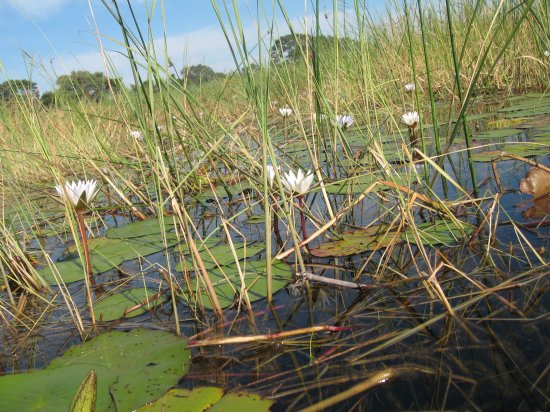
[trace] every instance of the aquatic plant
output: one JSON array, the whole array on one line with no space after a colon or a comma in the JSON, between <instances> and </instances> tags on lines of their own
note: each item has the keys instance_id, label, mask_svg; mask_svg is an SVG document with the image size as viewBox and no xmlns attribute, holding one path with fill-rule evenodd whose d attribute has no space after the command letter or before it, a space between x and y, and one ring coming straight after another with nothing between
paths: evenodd
<instances>
[{"instance_id":1,"label":"aquatic plant","mask_svg":"<svg viewBox=\"0 0 550 412\"><path fill-rule=\"evenodd\" d=\"M304 212L305 205L304 198L305 193L309 190L312 184L314 177L313 173L309 170L304 174L300 168L296 174L291 170L285 173L282 179L282 181L287 190L293 193L297 194L297 196L300 212L302 232L304 242L307 238L306 223Z\"/></svg>"},{"instance_id":2,"label":"aquatic plant","mask_svg":"<svg viewBox=\"0 0 550 412\"><path fill-rule=\"evenodd\" d=\"M407 92L411 92L415 91L416 87L415 83L411 82L404 84L404 90Z\"/></svg>"},{"instance_id":3,"label":"aquatic plant","mask_svg":"<svg viewBox=\"0 0 550 412\"><path fill-rule=\"evenodd\" d=\"M86 267L85 273L87 297L92 323L95 327L95 319L93 311L92 297L90 284L95 285L95 281L92 275L92 269L86 231L86 225L84 219L84 214L89 206L96 196L100 187L97 180L92 179L84 181L80 180L76 182L66 182L62 185L56 185L55 188L61 198L70 205L75 212L84 254Z\"/></svg>"},{"instance_id":4,"label":"aquatic plant","mask_svg":"<svg viewBox=\"0 0 550 412\"><path fill-rule=\"evenodd\" d=\"M337 115L336 120L336 124L343 130L347 130L354 122L354 120L352 116L348 114L344 115Z\"/></svg>"},{"instance_id":5,"label":"aquatic plant","mask_svg":"<svg viewBox=\"0 0 550 412\"><path fill-rule=\"evenodd\" d=\"M291 108L287 107L281 107L283 108L279 108L279 112L281 116L285 119L291 115L292 115L293 111Z\"/></svg>"}]
</instances>

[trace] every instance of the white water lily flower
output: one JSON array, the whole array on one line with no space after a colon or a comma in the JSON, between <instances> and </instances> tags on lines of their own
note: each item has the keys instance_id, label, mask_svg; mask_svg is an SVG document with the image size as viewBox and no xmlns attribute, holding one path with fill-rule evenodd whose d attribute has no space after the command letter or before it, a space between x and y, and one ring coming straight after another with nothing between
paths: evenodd
<instances>
[{"instance_id":1,"label":"white water lily flower","mask_svg":"<svg viewBox=\"0 0 550 412\"><path fill-rule=\"evenodd\" d=\"M275 168L270 164L268 164L266 170L267 168L267 177L269 186L272 187L274 182L275 176Z\"/></svg>"},{"instance_id":2,"label":"white water lily flower","mask_svg":"<svg viewBox=\"0 0 550 412\"><path fill-rule=\"evenodd\" d=\"M546 50L545 52L544 50L544 54L545 56L550 58L550 50Z\"/></svg>"},{"instance_id":3,"label":"white water lily flower","mask_svg":"<svg viewBox=\"0 0 550 412\"><path fill-rule=\"evenodd\" d=\"M402 121L411 128L415 128L419 122L419 116L418 112L414 111L410 112L406 112L406 113L402 115Z\"/></svg>"},{"instance_id":4,"label":"white water lily flower","mask_svg":"<svg viewBox=\"0 0 550 412\"><path fill-rule=\"evenodd\" d=\"M404 84L404 88L406 92L410 92L415 91L416 88L415 83L411 82Z\"/></svg>"},{"instance_id":5,"label":"white water lily flower","mask_svg":"<svg viewBox=\"0 0 550 412\"><path fill-rule=\"evenodd\" d=\"M130 136L135 139L138 140L143 140L144 138L143 134L138 130L134 130L130 132Z\"/></svg>"},{"instance_id":6,"label":"white water lily flower","mask_svg":"<svg viewBox=\"0 0 550 412\"><path fill-rule=\"evenodd\" d=\"M291 108L287 107L282 107L284 108L279 108L279 112L280 114L283 118L287 118L289 116L293 113L293 110Z\"/></svg>"},{"instance_id":7,"label":"white water lily flower","mask_svg":"<svg viewBox=\"0 0 550 412\"><path fill-rule=\"evenodd\" d=\"M300 168L296 174L291 170L284 174L282 181L285 186L289 191L298 193L299 194L303 194L308 191L313 181L314 176L312 171L308 171L305 175Z\"/></svg>"},{"instance_id":8,"label":"white water lily flower","mask_svg":"<svg viewBox=\"0 0 550 412\"><path fill-rule=\"evenodd\" d=\"M64 186L56 185L56 189L59 195L63 199L68 199L73 206L78 210L83 210L93 201L99 190L98 181L93 179L92 180L73 182L66 182Z\"/></svg>"},{"instance_id":9,"label":"white water lily flower","mask_svg":"<svg viewBox=\"0 0 550 412\"><path fill-rule=\"evenodd\" d=\"M353 117L351 115L347 114L348 115L338 115L336 119L337 123L337 125L341 128L346 129L352 125L354 121Z\"/></svg>"}]
</instances>

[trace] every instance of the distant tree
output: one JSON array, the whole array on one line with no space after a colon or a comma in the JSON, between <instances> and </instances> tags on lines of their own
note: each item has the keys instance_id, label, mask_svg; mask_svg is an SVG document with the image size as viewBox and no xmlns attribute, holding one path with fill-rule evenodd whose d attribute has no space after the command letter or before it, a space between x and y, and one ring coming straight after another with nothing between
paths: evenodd
<instances>
[{"instance_id":1,"label":"distant tree","mask_svg":"<svg viewBox=\"0 0 550 412\"><path fill-rule=\"evenodd\" d=\"M58 77L56 82L57 86L57 91L71 97L85 98L95 100L99 100L104 94L109 93L112 89L114 93L119 92L122 84L121 79L117 78L109 78L105 76L100 72L74 71L67 75L62 75Z\"/></svg>"},{"instance_id":2,"label":"distant tree","mask_svg":"<svg viewBox=\"0 0 550 412\"><path fill-rule=\"evenodd\" d=\"M299 45L305 50L307 38L304 34L296 34L296 36L289 34L276 39L270 50L270 54L272 59L275 64L279 64L285 62L295 62L299 60L301 56L300 50L298 46Z\"/></svg>"},{"instance_id":3,"label":"distant tree","mask_svg":"<svg viewBox=\"0 0 550 412\"><path fill-rule=\"evenodd\" d=\"M270 50L270 55L274 64L280 64L284 62L291 63L296 62L302 59L300 47L305 54L306 50L306 46L307 44L311 58L315 46L316 38L313 36L307 36L304 34L298 33L294 35L290 34L286 35L279 38L274 42ZM333 47L334 41L334 37L321 35L318 39L319 43L319 47L321 51L329 50ZM347 43L354 41L347 38L340 38L338 41L339 47L346 47ZM309 40L309 46L307 43Z\"/></svg>"},{"instance_id":4,"label":"distant tree","mask_svg":"<svg viewBox=\"0 0 550 412\"><path fill-rule=\"evenodd\" d=\"M202 64L184 67L181 72L181 74L186 79L188 84L202 84L220 78L225 74L216 72L210 67Z\"/></svg>"},{"instance_id":5,"label":"distant tree","mask_svg":"<svg viewBox=\"0 0 550 412\"><path fill-rule=\"evenodd\" d=\"M55 105L56 97L56 96L55 92L49 91L45 92L44 92L40 98L40 101L44 107L51 107Z\"/></svg>"},{"instance_id":6,"label":"distant tree","mask_svg":"<svg viewBox=\"0 0 550 412\"><path fill-rule=\"evenodd\" d=\"M25 96L29 97L38 98L40 94L36 83L29 80L22 79L18 80L9 80L4 82L0 84L0 100L4 101L8 101L13 99L16 97L21 97Z\"/></svg>"}]
</instances>

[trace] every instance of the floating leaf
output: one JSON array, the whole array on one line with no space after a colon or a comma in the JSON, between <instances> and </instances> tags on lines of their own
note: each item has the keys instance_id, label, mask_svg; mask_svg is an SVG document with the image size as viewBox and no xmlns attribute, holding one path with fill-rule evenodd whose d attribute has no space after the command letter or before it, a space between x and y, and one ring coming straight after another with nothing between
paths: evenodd
<instances>
[{"instance_id":1,"label":"floating leaf","mask_svg":"<svg viewBox=\"0 0 550 412\"><path fill-rule=\"evenodd\" d=\"M59 369L49 369L0 377L0 410L13 412L46 411L64 411L68 410L74 396L91 369L93 369L99 377L97 385L96 411L107 411L112 403L109 393L109 386L116 383L117 373L105 366L82 364L75 365L68 365Z\"/></svg>"},{"instance_id":2,"label":"floating leaf","mask_svg":"<svg viewBox=\"0 0 550 412\"><path fill-rule=\"evenodd\" d=\"M372 251L387 247L392 244L398 244L402 241L395 231L388 231L388 225L376 225L364 229L356 230L343 233L338 240L332 240L324 243L311 250L311 254L318 257L336 257L353 255L367 251Z\"/></svg>"},{"instance_id":3,"label":"floating leaf","mask_svg":"<svg viewBox=\"0 0 550 412\"><path fill-rule=\"evenodd\" d=\"M110 321L126 317L128 318L137 316L142 314L167 300L167 296L155 296L157 292L153 290L145 288L134 288L107 297L94 304L94 314L96 319L106 321ZM132 308L137 308L128 313L126 311Z\"/></svg>"},{"instance_id":4,"label":"floating leaf","mask_svg":"<svg viewBox=\"0 0 550 412\"><path fill-rule=\"evenodd\" d=\"M100 274L120 265L124 261L142 257L165 250L165 241L161 235L157 234L140 236L139 238L121 239L97 238L90 242L90 257L93 274ZM84 279L84 271L79 257L55 263L55 267L62 279L64 283L69 283L79 281ZM58 284L51 267L47 266L38 271L48 285L53 285ZM170 247L178 243L178 240L175 233L167 233L166 238L167 246Z\"/></svg>"},{"instance_id":5,"label":"floating leaf","mask_svg":"<svg viewBox=\"0 0 550 412\"><path fill-rule=\"evenodd\" d=\"M203 249L199 252L204 265L207 270L213 269L217 267L234 263L235 259L230 245L225 244ZM263 244L252 245L250 246L240 242L235 242L233 245L235 249L235 252L239 260L251 257L261 252L265 249L265 245ZM175 270L179 271L188 270L194 270L193 263L190 254L176 265Z\"/></svg>"},{"instance_id":6,"label":"floating leaf","mask_svg":"<svg viewBox=\"0 0 550 412\"><path fill-rule=\"evenodd\" d=\"M54 263L55 270L48 266L46 266L38 271L39 274L48 285L56 285L58 284L56 271L58 273L64 283L70 283L80 281L85 279L85 271L79 258ZM92 273L97 274L105 272L120 265L123 261L122 257L108 258L90 253L90 258L92 266Z\"/></svg>"},{"instance_id":7,"label":"floating leaf","mask_svg":"<svg viewBox=\"0 0 550 412\"><path fill-rule=\"evenodd\" d=\"M244 411L257 412L268 411L274 402L267 399L262 399L259 395L248 393L228 393L220 401L207 410L209 412L246 412Z\"/></svg>"},{"instance_id":8,"label":"floating leaf","mask_svg":"<svg viewBox=\"0 0 550 412\"><path fill-rule=\"evenodd\" d=\"M471 137L475 140L488 139L500 139L508 137L516 136L521 133L521 130L516 129L512 128L508 128L504 129L500 129L482 132Z\"/></svg>"},{"instance_id":9,"label":"floating leaf","mask_svg":"<svg viewBox=\"0 0 550 412\"><path fill-rule=\"evenodd\" d=\"M204 204L210 201L214 201L217 197L219 198L234 197L239 195L243 192L251 189L252 185L248 182L243 181L232 185L225 185L219 184L214 188L215 192L211 190L202 191L194 196L197 201Z\"/></svg>"},{"instance_id":10,"label":"floating leaf","mask_svg":"<svg viewBox=\"0 0 550 412\"><path fill-rule=\"evenodd\" d=\"M106 238L118 238L116 239L124 238L126 239L140 237L147 235L160 234L171 229L175 226L173 219L169 218L164 219L162 226L159 218L154 218L143 221L139 221L120 227L111 227L106 232Z\"/></svg>"},{"instance_id":11,"label":"floating leaf","mask_svg":"<svg viewBox=\"0 0 550 412\"><path fill-rule=\"evenodd\" d=\"M434 246L440 244L451 245L449 244L455 243L471 233L473 230L473 226L464 222L459 221L441 220L437 220L433 222L422 223L415 226L422 244L428 246ZM413 233L413 228L409 228L401 234L401 238L407 242L416 244L418 243Z\"/></svg>"},{"instance_id":12,"label":"floating leaf","mask_svg":"<svg viewBox=\"0 0 550 412\"><path fill-rule=\"evenodd\" d=\"M208 275L213 285L221 307L224 308L231 306L235 301L236 296L240 293L241 281L237 265L234 263L223 267L223 272L220 268L209 271ZM239 263L244 274L245 280L245 285L251 302L265 298L267 295L267 286L266 265L265 261L245 261ZM292 268L284 262L274 260L272 263L272 289L273 293L283 288L292 278ZM207 290L200 284L194 292L198 293L198 297L203 306L212 310L212 306ZM195 282L199 282L198 276Z\"/></svg>"},{"instance_id":13,"label":"floating leaf","mask_svg":"<svg viewBox=\"0 0 550 412\"><path fill-rule=\"evenodd\" d=\"M394 230L389 230L387 225L377 225L363 229L347 232L341 235L340 239L326 242L311 250L311 254L318 257L336 257L352 255L368 251L373 251L406 241L416 244L411 227L407 229L401 234ZM462 238L464 234L471 233L472 226L463 222L456 223L448 220L438 220L436 221L416 225L421 240L424 245L433 246L437 244L448 244L453 243Z\"/></svg>"},{"instance_id":14,"label":"floating leaf","mask_svg":"<svg viewBox=\"0 0 550 412\"><path fill-rule=\"evenodd\" d=\"M199 387L192 390L187 389L175 388L171 389L158 399L152 403L138 409L138 412L162 412L166 411L181 412L200 412L207 411L209 407L216 404L223 397L223 389L216 387ZM246 410L240 409L241 412Z\"/></svg>"},{"instance_id":15,"label":"floating leaf","mask_svg":"<svg viewBox=\"0 0 550 412\"><path fill-rule=\"evenodd\" d=\"M113 399L117 410L122 411L134 410L141 406L158 398L168 389L177 383L181 377L188 372L190 364L190 351L187 347L187 340L166 332L136 329L128 332L113 331L99 336L87 342L72 347L61 357L53 360L43 373L64 373L70 368L86 367L86 372L78 378L67 376L64 382L73 388L66 406L55 410L65 410L89 368L96 371L99 385L97 395L98 405L105 405L108 400ZM25 387L27 392L33 393L36 388L41 388L49 381L45 379L43 383ZM106 410L107 408L98 406L97 410ZM27 391L30 386L34 391ZM113 380L113 372L117 378ZM106 389L105 381L109 382ZM10 408L2 410L14 410Z\"/></svg>"}]
</instances>

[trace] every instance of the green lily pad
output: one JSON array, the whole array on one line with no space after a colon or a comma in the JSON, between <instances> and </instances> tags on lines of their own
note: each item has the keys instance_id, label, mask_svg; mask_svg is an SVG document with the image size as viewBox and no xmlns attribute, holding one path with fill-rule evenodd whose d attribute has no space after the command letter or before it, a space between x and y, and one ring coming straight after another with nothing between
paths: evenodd
<instances>
[{"instance_id":1,"label":"green lily pad","mask_svg":"<svg viewBox=\"0 0 550 412\"><path fill-rule=\"evenodd\" d=\"M163 295L159 296L154 299L150 299L158 292L145 288L134 288L107 297L94 304L94 314L96 319L106 321L111 321L125 317L128 318L137 316L142 314L167 300L167 297ZM137 306L137 308L128 313L126 311Z\"/></svg>"},{"instance_id":2,"label":"green lily pad","mask_svg":"<svg viewBox=\"0 0 550 412\"><path fill-rule=\"evenodd\" d=\"M273 400L263 399L258 395L244 392L239 393L230 393L225 395L222 399L207 410L209 412L246 412L244 411L256 412L269 411L273 404Z\"/></svg>"},{"instance_id":3,"label":"green lily pad","mask_svg":"<svg viewBox=\"0 0 550 412\"><path fill-rule=\"evenodd\" d=\"M361 253L367 251L373 251L387 247L393 244L398 244L403 241L395 231L388 231L388 225L376 225L364 229L356 230L343 233L340 239L326 242L310 250L311 254L318 257L336 257L347 256Z\"/></svg>"},{"instance_id":4,"label":"green lily pad","mask_svg":"<svg viewBox=\"0 0 550 412\"><path fill-rule=\"evenodd\" d=\"M510 158L503 155L504 152L524 157L528 157L545 155L550 151L547 145L542 144L539 142L528 143L522 143L503 146L500 150L483 151L483 152L474 153L472 157L475 162L485 162L506 160L510 160Z\"/></svg>"},{"instance_id":5,"label":"green lily pad","mask_svg":"<svg viewBox=\"0 0 550 412\"><path fill-rule=\"evenodd\" d=\"M192 390L187 389L175 388L170 390L162 397L156 401L139 409L138 412L161 412L165 411L190 412L213 412L217 411L226 412L268 412L273 404L272 400L262 398L256 394L245 392L239 392L224 394L222 388L212 387L199 387Z\"/></svg>"},{"instance_id":6,"label":"green lily pad","mask_svg":"<svg viewBox=\"0 0 550 412\"><path fill-rule=\"evenodd\" d=\"M207 190L199 193L194 196L197 201L204 204L210 201L214 201L217 197L219 198L234 197L239 195L243 192L252 188L252 186L248 181L244 181L233 185L224 185L220 184L214 187L215 194L213 190Z\"/></svg>"},{"instance_id":7,"label":"green lily pad","mask_svg":"<svg viewBox=\"0 0 550 412\"><path fill-rule=\"evenodd\" d=\"M472 233L473 229L473 226L464 222L445 220L437 220L434 222L429 222L416 225L420 240L423 245L430 246L441 244L449 245L455 243ZM407 242L417 244L417 242L413 234L412 228L409 228L401 234L402 239Z\"/></svg>"},{"instance_id":8,"label":"green lily pad","mask_svg":"<svg viewBox=\"0 0 550 412\"><path fill-rule=\"evenodd\" d=\"M506 128L504 129L498 129L484 132L477 134L472 137L474 140L489 139L500 139L508 137L517 136L522 131L517 129L511 128Z\"/></svg>"},{"instance_id":9,"label":"green lily pad","mask_svg":"<svg viewBox=\"0 0 550 412\"><path fill-rule=\"evenodd\" d=\"M117 239L125 238L125 239L141 237L147 235L160 234L164 231L167 231L173 228L175 224L172 218L166 218L163 220L164 230L159 219L157 217L143 221L139 221L120 227L111 227L106 232L106 238Z\"/></svg>"},{"instance_id":10,"label":"green lily pad","mask_svg":"<svg viewBox=\"0 0 550 412\"><path fill-rule=\"evenodd\" d=\"M100 274L120 265L124 261L142 257L165 250L166 246L171 247L179 242L175 233L166 233L166 239L167 245L164 244L164 240L162 236L158 234L145 235L138 238L122 239L97 238L89 241L90 257L93 274ZM84 271L79 257L55 263L55 267L61 277L65 283L69 283L79 281L84 279ZM49 286L58 284L51 267L47 266L37 271Z\"/></svg>"},{"instance_id":11,"label":"green lily pad","mask_svg":"<svg viewBox=\"0 0 550 412\"><path fill-rule=\"evenodd\" d=\"M347 232L341 235L340 239L326 242L311 250L311 254L318 257L336 257L353 255L367 251L373 251L401 243L403 241L407 241L411 243L416 243L411 227L400 233L394 230L388 230L387 225L378 225L363 229ZM435 221L416 225L421 240L424 245L431 246L439 244L444 244L448 245L461 239L472 231L473 227L467 223L461 222L456 223L446 220L439 220Z\"/></svg>"},{"instance_id":12,"label":"green lily pad","mask_svg":"<svg viewBox=\"0 0 550 412\"><path fill-rule=\"evenodd\" d=\"M209 278L212 283L221 307L226 308L232 305L235 301L240 291L241 285L241 280L237 265L235 263L223 267L223 270L219 268L208 271ZM267 286L266 265L265 261L245 261L239 263L244 274L245 284L250 301L253 302L267 297ZM274 260L272 263L272 291L274 293L283 288L292 278L292 267L284 262ZM197 293L198 298L204 307L209 309L213 309L207 289L202 285L202 281L198 285L199 277L195 277L195 293Z\"/></svg>"},{"instance_id":13,"label":"green lily pad","mask_svg":"<svg viewBox=\"0 0 550 412\"><path fill-rule=\"evenodd\" d=\"M141 407L137 412L162 412L166 411L183 412L201 412L206 411L222 399L224 389L216 387L199 387L192 390L179 388L175 388L171 389L158 399L150 404Z\"/></svg>"},{"instance_id":14,"label":"green lily pad","mask_svg":"<svg viewBox=\"0 0 550 412\"><path fill-rule=\"evenodd\" d=\"M59 358L53 360L45 371L56 373L66 371L68 367L85 367L86 372L90 369L96 370L98 383L97 402L106 403L105 399L113 399L117 410L122 411L134 410L141 406L158 398L168 389L177 383L189 370L191 353L187 346L187 340L166 332L141 329L136 329L128 332L113 331L99 336L87 342L72 347ZM66 378L66 382L75 385L71 398L86 374L84 372L79 379ZM107 391L105 388L105 380L109 380ZM42 385L35 385L32 392ZM112 376L113 372L117 378L113 381ZM104 374L105 369L109 371L109 375ZM107 410L98 406L97 410ZM25 386L27 391L30 386Z\"/></svg>"},{"instance_id":15,"label":"green lily pad","mask_svg":"<svg viewBox=\"0 0 550 412\"><path fill-rule=\"evenodd\" d=\"M0 377L0 410L13 412L50 411L64 411L68 410L74 396L91 369L102 378L97 381L97 392L103 394L96 399L96 411L107 411L112 404L109 394L109 387L116 383L117 373L105 366L84 364L76 364L57 369L49 369Z\"/></svg>"},{"instance_id":16,"label":"green lily pad","mask_svg":"<svg viewBox=\"0 0 550 412\"><path fill-rule=\"evenodd\" d=\"M57 271L64 283L70 283L85 280L85 270L79 258L54 263L55 270L48 265L37 271L47 285L57 285ZM121 257L109 258L90 253L90 258L92 266L92 273L97 274L105 272L122 264L123 260Z\"/></svg>"},{"instance_id":17,"label":"green lily pad","mask_svg":"<svg viewBox=\"0 0 550 412\"><path fill-rule=\"evenodd\" d=\"M204 249L200 251L201 258L206 269L208 270L213 269L219 266L227 265L235 261L230 245L225 244ZM239 260L251 257L261 252L265 249L265 245L261 244L249 246L239 242L233 244L237 256ZM192 259L190 255L188 255L181 260L175 267L175 271L194 270Z\"/></svg>"}]
</instances>

